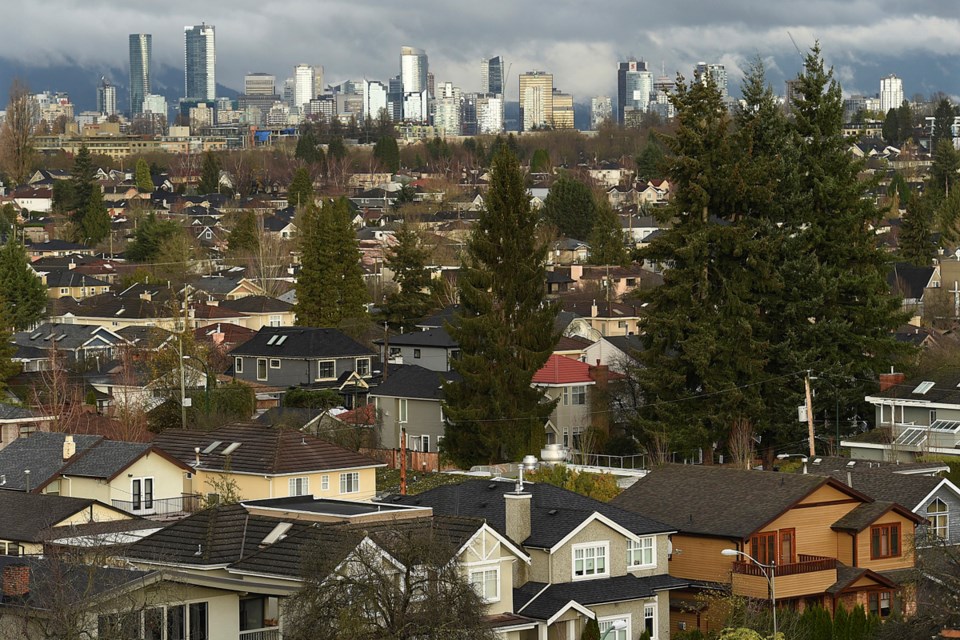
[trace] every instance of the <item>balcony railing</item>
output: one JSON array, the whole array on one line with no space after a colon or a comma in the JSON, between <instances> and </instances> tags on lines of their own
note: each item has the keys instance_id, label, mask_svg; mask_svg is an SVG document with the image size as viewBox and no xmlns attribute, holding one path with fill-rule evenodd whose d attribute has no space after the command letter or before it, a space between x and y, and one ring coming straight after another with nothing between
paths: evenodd
<instances>
[{"instance_id":1,"label":"balcony railing","mask_svg":"<svg viewBox=\"0 0 960 640\"><path fill-rule=\"evenodd\" d=\"M280 640L281 636L280 629L276 627L242 631L241 631L239 635L240 640Z\"/></svg>"},{"instance_id":2,"label":"balcony railing","mask_svg":"<svg viewBox=\"0 0 960 640\"><path fill-rule=\"evenodd\" d=\"M142 499L138 501L112 500L112 506L132 514L144 517L159 519L179 516L189 514L199 510L200 504L200 494L186 494L181 496L169 498L146 500Z\"/></svg>"},{"instance_id":3,"label":"balcony railing","mask_svg":"<svg viewBox=\"0 0 960 640\"><path fill-rule=\"evenodd\" d=\"M778 577L813 572L832 570L837 567L837 559L826 557L804 554L798 554L798 561L794 563L776 565L774 573ZM763 569L750 561L734 561L732 569L734 573L753 576L764 576Z\"/></svg>"}]
</instances>

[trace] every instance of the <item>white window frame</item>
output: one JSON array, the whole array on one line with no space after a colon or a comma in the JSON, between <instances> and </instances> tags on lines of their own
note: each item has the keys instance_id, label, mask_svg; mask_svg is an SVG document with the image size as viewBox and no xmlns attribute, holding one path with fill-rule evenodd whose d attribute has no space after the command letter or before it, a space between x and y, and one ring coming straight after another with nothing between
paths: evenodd
<instances>
[{"instance_id":1,"label":"white window frame","mask_svg":"<svg viewBox=\"0 0 960 640\"><path fill-rule=\"evenodd\" d=\"M321 476L321 491L329 491L329 474L325 474Z\"/></svg>"},{"instance_id":2,"label":"white window frame","mask_svg":"<svg viewBox=\"0 0 960 640\"><path fill-rule=\"evenodd\" d=\"M409 416L408 399L404 398L399 398L397 401L397 424L407 424Z\"/></svg>"},{"instance_id":3,"label":"white window frame","mask_svg":"<svg viewBox=\"0 0 960 640\"><path fill-rule=\"evenodd\" d=\"M407 448L412 451L429 452L430 435L407 435L408 439Z\"/></svg>"},{"instance_id":4,"label":"white window frame","mask_svg":"<svg viewBox=\"0 0 960 640\"><path fill-rule=\"evenodd\" d=\"M243 373L243 357L235 357L235 361L234 365L235 373Z\"/></svg>"},{"instance_id":5,"label":"white window frame","mask_svg":"<svg viewBox=\"0 0 960 640\"><path fill-rule=\"evenodd\" d=\"M336 375L336 360L325 359L327 360L317 360L317 367L316 379L317 381L324 380L335 380L337 376ZM325 364L329 362L332 366L332 375L328 377L321 376L321 365Z\"/></svg>"},{"instance_id":6,"label":"white window frame","mask_svg":"<svg viewBox=\"0 0 960 640\"><path fill-rule=\"evenodd\" d=\"M155 491L156 483L153 476L131 477L130 480L131 511L138 514L151 513L156 509L156 498ZM138 493L134 491L134 487L135 483L139 483L140 489ZM140 505L139 508L134 509L134 505L138 497ZM148 481L150 486L149 493L147 490L147 485ZM149 500L146 498L149 494Z\"/></svg>"},{"instance_id":7,"label":"white window frame","mask_svg":"<svg viewBox=\"0 0 960 640\"><path fill-rule=\"evenodd\" d=\"M571 547L571 575L573 581L594 579L608 577L610 576L610 555L609 551L610 545L608 541L577 544ZM578 552L582 552L580 560L583 564L583 575L577 575ZM602 557L603 571L597 570L598 561ZM587 573L587 567L590 562L592 559L593 569ZM593 552L592 558L588 558L588 550ZM599 550L603 550L601 554L596 553Z\"/></svg>"},{"instance_id":8,"label":"white window frame","mask_svg":"<svg viewBox=\"0 0 960 640\"><path fill-rule=\"evenodd\" d=\"M644 618L643 622L644 626L644 631L646 631L646 619L652 619L651 640L655 640L658 636L659 619L658 612L658 606L656 602L646 602L644 605Z\"/></svg>"},{"instance_id":9,"label":"white window frame","mask_svg":"<svg viewBox=\"0 0 960 640\"><path fill-rule=\"evenodd\" d=\"M627 549L627 564L628 570L638 569L655 568L657 563L656 540L653 536L648 537L643 537L638 541L628 540ZM649 555L649 562L644 562L644 555Z\"/></svg>"},{"instance_id":10,"label":"white window frame","mask_svg":"<svg viewBox=\"0 0 960 640\"><path fill-rule=\"evenodd\" d=\"M68 295L69 293L69 288L60 288L60 294L63 295Z\"/></svg>"},{"instance_id":11,"label":"white window frame","mask_svg":"<svg viewBox=\"0 0 960 640\"><path fill-rule=\"evenodd\" d=\"M573 385L563 387L562 398L562 404L565 406L585 406L587 403L587 389L586 385ZM580 402L575 402L578 397L583 401Z\"/></svg>"},{"instance_id":12,"label":"white window frame","mask_svg":"<svg viewBox=\"0 0 960 640\"><path fill-rule=\"evenodd\" d=\"M282 326L282 317L279 315L269 315L269 327L278 327Z\"/></svg>"},{"instance_id":13,"label":"white window frame","mask_svg":"<svg viewBox=\"0 0 960 640\"><path fill-rule=\"evenodd\" d=\"M501 598L500 579L500 569L499 565L485 565L469 569L469 582L486 604L499 602ZM486 590L488 574L494 574L494 594L488 595Z\"/></svg>"},{"instance_id":14,"label":"white window frame","mask_svg":"<svg viewBox=\"0 0 960 640\"><path fill-rule=\"evenodd\" d=\"M355 372L362 377L366 377L370 375L371 369L371 363L370 358L355 358ZM365 369L361 372L361 363L365 364Z\"/></svg>"},{"instance_id":15,"label":"white window frame","mask_svg":"<svg viewBox=\"0 0 960 640\"><path fill-rule=\"evenodd\" d=\"M269 362L269 368L272 369L280 369L281 367L281 360L277 358L271 358Z\"/></svg>"},{"instance_id":16,"label":"white window frame","mask_svg":"<svg viewBox=\"0 0 960 640\"><path fill-rule=\"evenodd\" d=\"M292 497L295 496L305 496L310 495L309 482L309 476L304 476L302 477L292 477L288 479L288 495Z\"/></svg>"},{"instance_id":17,"label":"white window frame","mask_svg":"<svg viewBox=\"0 0 960 640\"><path fill-rule=\"evenodd\" d=\"M930 524L928 528L931 535L944 541L949 540L949 505L940 498L936 498L927 505L926 516ZM932 512L930 508L938 502L943 505L944 510Z\"/></svg>"},{"instance_id":18,"label":"white window frame","mask_svg":"<svg viewBox=\"0 0 960 640\"><path fill-rule=\"evenodd\" d=\"M600 630L601 636L605 640L629 640L633 637L632 632L632 616L628 613L609 616L598 617L597 620ZM607 633L606 637L604 635L617 620L622 620L626 622L626 627L613 633Z\"/></svg>"},{"instance_id":19,"label":"white window frame","mask_svg":"<svg viewBox=\"0 0 960 640\"><path fill-rule=\"evenodd\" d=\"M268 380L268 358L257 358L256 369L256 379L260 381L264 381ZM261 378L261 362L263 369L262 367L263 374Z\"/></svg>"},{"instance_id":20,"label":"white window frame","mask_svg":"<svg viewBox=\"0 0 960 640\"><path fill-rule=\"evenodd\" d=\"M344 472L340 474L340 494L342 495L355 493L359 493L360 489L359 486L359 472Z\"/></svg>"}]
</instances>

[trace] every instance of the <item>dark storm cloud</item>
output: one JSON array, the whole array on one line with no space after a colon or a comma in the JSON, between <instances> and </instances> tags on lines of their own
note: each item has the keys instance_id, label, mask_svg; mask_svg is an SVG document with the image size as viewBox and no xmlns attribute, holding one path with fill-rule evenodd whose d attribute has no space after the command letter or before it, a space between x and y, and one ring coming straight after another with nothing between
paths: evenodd
<instances>
[{"instance_id":1,"label":"dark storm cloud","mask_svg":"<svg viewBox=\"0 0 960 640\"><path fill-rule=\"evenodd\" d=\"M508 84L514 91L517 74L534 68L554 72L556 85L584 100L591 95L615 91L615 62L630 55L646 58L654 69L686 73L699 60L724 62L734 83L749 60L759 54L778 75L793 75L800 64L791 36L803 50L819 39L829 63L834 64L846 90L875 92L881 76L891 72L884 62L898 56L921 60L928 56L947 66L937 73L957 79L956 59L960 56L960 21L953 0L905 3L892 0L846 0L703 2L643 2L616 0L607 2L507 0L460 1L420 0L287 1L239 0L216 2L173 0L162 3L97 0L80 3L64 0L37 3L21 1L5 3L6 29L0 44L0 55L35 62L72 60L91 65L126 66L126 35L133 32L152 32L156 62L183 67L183 26L205 21L217 27L218 81L240 89L244 73L257 70L276 74L280 82L301 62L324 65L328 81L365 77L385 80L398 72L399 46L407 44L426 49L437 81L449 80L468 91L479 88L479 58L500 54L512 65Z\"/></svg>"}]
</instances>

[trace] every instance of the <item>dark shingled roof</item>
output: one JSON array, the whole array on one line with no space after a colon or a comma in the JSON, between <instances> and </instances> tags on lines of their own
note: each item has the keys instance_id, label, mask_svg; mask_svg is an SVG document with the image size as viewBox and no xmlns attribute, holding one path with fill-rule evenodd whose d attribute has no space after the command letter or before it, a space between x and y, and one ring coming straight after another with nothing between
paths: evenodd
<instances>
[{"instance_id":1,"label":"dark shingled roof","mask_svg":"<svg viewBox=\"0 0 960 640\"><path fill-rule=\"evenodd\" d=\"M325 357L345 357L375 355L371 350L352 339L337 329L296 327L263 327L249 340L229 353L234 356L262 356L304 358ZM272 337L274 342L268 345Z\"/></svg>"},{"instance_id":2,"label":"dark shingled roof","mask_svg":"<svg viewBox=\"0 0 960 640\"><path fill-rule=\"evenodd\" d=\"M842 530L860 532L875 522L888 511L893 510L912 519L916 522L921 522L925 520L915 515L908 509L889 501L876 500L872 502L860 504L834 523L831 528L835 530Z\"/></svg>"},{"instance_id":3,"label":"dark shingled roof","mask_svg":"<svg viewBox=\"0 0 960 640\"><path fill-rule=\"evenodd\" d=\"M560 611L571 601L588 607L602 604L650 598L660 591L690 587L690 581L666 575L657 575L645 577L639 577L629 574L606 579L550 584L535 582L529 582L514 591L514 607L517 613L542 620L547 620Z\"/></svg>"},{"instance_id":4,"label":"dark shingled roof","mask_svg":"<svg viewBox=\"0 0 960 640\"><path fill-rule=\"evenodd\" d=\"M116 441L104 439L88 449L81 455L75 456L62 468L61 472L67 475L109 479L149 451L153 446L149 443Z\"/></svg>"},{"instance_id":5,"label":"dark shingled roof","mask_svg":"<svg viewBox=\"0 0 960 640\"><path fill-rule=\"evenodd\" d=\"M276 429L252 422L227 425L212 431L199 431L175 429L168 429L157 436L154 445L186 464L191 465L195 464L195 448L199 447L202 452L217 441L221 443L207 453L200 454L200 468L262 474L284 474L338 469L363 468L382 465L371 459L311 435L292 430ZM234 443L241 443L230 454L224 455L226 448Z\"/></svg>"},{"instance_id":6,"label":"dark shingled roof","mask_svg":"<svg viewBox=\"0 0 960 640\"><path fill-rule=\"evenodd\" d=\"M43 485L57 474L64 465L62 457L65 434L59 433L36 432L25 438L18 438L0 451L0 476L5 476L3 488L9 490L25 491L27 487L27 475L23 472L30 469L29 484L31 491ZM75 435L76 452L74 456L79 455L102 440L102 436L86 435Z\"/></svg>"},{"instance_id":7,"label":"dark shingled roof","mask_svg":"<svg viewBox=\"0 0 960 640\"><path fill-rule=\"evenodd\" d=\"M225 300L220 302L220 306L224 308L245 313L273 313L288 312L294 308L292 304L267 296L252 295L232 300Z\"/></svg>"},{"instance_id":8,"label":"dark shingled roof","mask_svg":"<svg viewBox=\"0 0 960 640\"><path fill-rule=\"evenodd\" d=\"M525 483L525 491L532 493L531 516L531 536L525 540L514 541L533 548L551 548L590 517L596 511L637 535L645 535L670 532L673 528L660 522L549 484L541 483ZM414 496L390 496L384 502L433 507L435 513L483 518L502 535L506 536L504 493L515 491L515 484L511 482L484 480L471 480L462 483L440 487Z\"/></svg>"},{"instance_id":9,"label":"dark shingled roof","mask_svg":"<svg viewBox=\"0 0 960 640\"><path fill-rule=\"evenodd\" d=\"M749 471L713 466L685 465L666 465L652 471L611 501L612 505L660 520L683 532L744 539L772 520L793 504L828 482L854 493L836 481L822 476L785 474L771 472Z\"/></svg>"},{"instance_id":10,"label":"dark shingled roof","mask_svg":"<svg viewBox=\"0 0 960 640\"><path fill-rule=\"evenodd\" d=\"M890 475L895 474L899 476L908 475L917 475L923 473L932 475L949 471L949 466L941 462L890 462L871 460L860 460L839 456L816 456L807 463L807 472L812 474L827 475L835 475L837 479L841 477L833 472L844 472L849 471L857 473L863 471L877 471ZM801 474L802 468L798 467L796 472Z\"/></svg>"},{"instance_id":11,"label":"dark shingled roof","mask_svg":"<svg viewBox=\"0 0 960 640\"><path fill-rule=\"evenodd\" d=\"M389 346L420 346L444 348L455 348L459 345L448 333L444 327L411 332L389 337ZM383 344L383 340L379 339L375 341L378 344Z\"/></svg>"},{"instance_id":12,"label":"dark shingled roof","mask_svg":"<svg viewBox=\"0 0 960 640\"><path fill-rule=\"evenodd\" d=\"M912 511L918 507L922 501L942 483L944 479L937 476L899 474L880 471L869 471L851 472L850 478L855 489L875 499L897 503ZM846 482L847 478L845 472L837 471L832 475L841 482Z\"/></svg>"},{"instance_id":13,"label":"dark shingled roof","mask_svg":"<svg viewBox=\"0 0 960 640\"><path fill-rule=\"evenodd\" d=\"M17 491L0 491L0 512L3 516L0 520L0 539L24 542L38 542L43 540L42 532L62 521L93 506L98 501L89 499L38 494L29 494Z\"/></svg>"},{"instance_id":14,"label":"dark shingled roof","mask_svg":"<svg viewBox=\"0 0 960 640\"><path fill-rule=\"evenodd\" d=\"M454 372L438 372L416 365L394 365L389 368L387 379L371 390L371 396L388 397L415 398L430 400L443 400L442 384L444 380L459 380L460 376Z\"/></svg>"},{"instance_id":15,"label":"dark shingled roof","mask_svg":"<svg viewBox=\"0 0 960 640\"><path fill-rule=\"evenodd\" d=\"M53 556L29 556L25 557L9 556L0 556L0 570L12 565L27 565L30 569L30 593L23 599L11 600L5 597L0 597L0 607L8 605L23 606L38 609L50 609L61 605L65 602L78 603L93 599L104 593L126 587L137 588L148 578L158 576L157 572L149 572L127 569L101 567L82 563L71 563Z\"/></svg>"},{"instance_id":16,"label":"dark shingled roof","mask_svg":"<svg viewBox=\"0 0 960 640\"><path fill-rule=\"evenodd\" d=\"M960 405L960 368L953 368L924 374L922 378L912 379L894 385L883 391L872 395L876 397L891 399L907 399L925 403L936 403ZM926 381L932 382L933 386L924 393L914 393L920 384Z\"/></svg>"},{"instance_id":17,"label":"dark shingled roof","mask_svg":"<svg viewBox=\"0 0 960 640\"><path fill-rule=\"evenodd\" d=\"M0 402L0 421L15 421L39 417L40 415L27 408Z\"/></svg>"}]
</instances>

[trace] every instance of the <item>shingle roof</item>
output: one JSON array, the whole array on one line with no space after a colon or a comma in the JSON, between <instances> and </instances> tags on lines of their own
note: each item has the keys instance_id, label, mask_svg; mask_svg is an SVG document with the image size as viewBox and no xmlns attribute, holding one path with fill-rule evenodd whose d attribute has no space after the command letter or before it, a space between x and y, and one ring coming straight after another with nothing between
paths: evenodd
<instances>
[{"instance_id":1,"label":"shingle roof","mask_svg":"<svg viewBox=\"0 0 960 640\"><path fill-rule=\"evenodd\" d=\"M427 369L418 365L391 365L388 370L387 378L370 391L372 396L387 397L414 398L430 400L440 400L444 398L442 387L443 381L459 380L460 376L454 372L440 372Z\"/></svg>"},{"instance_id":2,"label":"shingle roof","mask_svg":"<svg viewBox=\"0 0 960 640\"><path fill-rule=\"evenodd\" d=\"M337 329L296 327L263 327L248 341L229 352L234 356L262 356L303 358L326 357L341 357L374 355L373 351L355 341Z\"/></svg>"},{"instance_id":3,"label":"shingle roof","mask_svg":"<svg viewBox=\"0 0 960 640\"><path fill-rule=\"evenodd\" d=\"M884 391L872 395L876 397L891 399L908 399L926 403L938 403L960 405L960 369L952 368L924 374L922 378L907 380L902 383L892 385ZM930 382L934 384L922 392L920 391L922 382Z\"/></svg>"},{"instance_id":4,"label":"shingle roof","mask_svg":"<svg viewBox=\"0 0 960 640\"><path fill-rule=\"evenodd\" d=\"M122 342L102 326L91 324L70 324L45 322L31 331L23 331L15 333L12 338L14 343L22 346L46 349L54 347L65 350L73 351L79 349L97 334L105 341L111 344L118 344Z\"/></svg>"},{"instance_id":5,"label":"shingle roof","mask_svg":"<svg viewBox=\"0 0 960 640\"><path fill-rule=\"evenodd\" d=\"M4 516L0 520L0 539L13 541L38 542L43 539L41 532L70 517L87 509L98 501L90 499L38 494L29 494L17 491L0 491L0 512Z\"/></svg>"},{"instance_id":6,"label":"shingle roof","mask_svg":"<svg viewBox=\"0 0 960 640\"><path fill-rule=\"evenodd\" d=\"M827 477L741 470L712 466L686 465L666 465L652 471L612 500L610 504L663 521L683 532L743 539L763 526L796 502L828 482L844 487Z\"/></svg>"},{"instance_id":7,"label":"shingle roof","mask_svg":"<svg viewBox=\"0 0 960 640\"><path fill-rule=\"evenodd\" d=\"M912 519L916 522L924 521L923 519L911 513L909 509L890 501L877 500L872 502L860 504L841 518L832 524L831 528L835 530L845 530L858 532L863 530L889 511L893 510Z\"/></svg>"},{"instance_id":8,"label":"shingle roof","mask_svg":"<svg viewBox=\"0 0 960 640\"><path fill-rule=\"evenodd\" d=\"M552 354L544 365L534 375L531 381L535 384L558 385L579 383L584 384L594 383L594 379L590 375L590 365L561 355Z\"/></svg>"},{"instance_id":9,"label":"shingle roof","mask_svg":"<svg viewBox=\"0 0 960 640\"><path fill-rule=\"evenodd\" d=\"M887 274L887 282L891 289L905 298L918 299L923 296L925 287L930 283L931 278L936 270L934 266L915 266L908 263L896 263Z\"/></svg>"},{"instance_id":10,"label":"shingle roof","mask_svg":"<svg viewBox=\"0 0 960 640\"><path fill-rule=\"evenodd\" d=\"M48 288L71 287L110 287L109 283L78 271L74 269L62 268L56 269L41 269L46 275L46 285Z\"/></svg>"},{"instance_id":11,"label":"shingle roof","mask_svg":"<svg viewBox=\"0 0 960 640\"><path fill-rule=\"evenodd\" d=\"M207 432L176 429L169 429L159 434L154 442L155 446L192 467L195 463L195 447L201 448L200 468L262 474L280 474L340 469L365 468L382 465L371 459L311 435L291 430L270 428L256 423L236 423ZM241 443L225 456L224 451L233 443Z\"/></svg>"},{"instance_id":12,"label":"shingle roof","mask_svg":"<svg viewBox=\"0 0 960 640\"><path fill-rule=\"evenodd\" d=\"M853 487L877 500L883 500L897 503L910 510L916 509L927 496L943 482L943 478L935 476L909 475L891 473L882 471L871 471L851 472L850 477ZM846 482L846 474L842 472L835 472L834 477L841 481Z\"/></svg>"},{"instance_id":13,"label":"shingle roof","mask_svg":"<svg viewBox=\"0 0 960 640\"><path fill-rule=\"evenodd\" d=\"M657 521L549 484L541 483L527 483L524 489L532 494L531 513L531 534L527 540L515 542L534 548L551 548L597 512L638 535L646 535L671 531L672 527ZM440 487L414 496L390 496L385 502L433 507L435 513L483 518L502 535L506 536L504 493L515 491L514 482L482 480L470 480L462 483Z\"/></svg>"},{"instance_id":14,"label":"shingle roof","mask_svg":"<svg viewBox=\"0 0 960 640\"><path fill-rule=\"evenodd\" d=\"M104 439L87 449L80 455L76 455L64 465L61 472L67 475L109 479L134 462L150 450L152 445L147 443L115 441Z\"/></svg>"},{"instance_id":15,"label":"shingle roof","mask_svg":"<svg viewBox=\"0 0 960 640\"><path fill-rule=\"evenodd\" d=\"M459 345L448 333L444 327L420 331L416 331L389 337L389 342L390 346L422 346L448 348L455 348ZM383 339L377 339L376 344L383 344Z\"/></svg>"},{"instance_id":16,"label":"shingle roof","mask_svg":"<svg viewBox=\"0 0 960 640\"><path fill-rule=\"evenodd\" d=\"M282 301L272 297L255 295L251 296L247 296L234 300L225 300L219 304L226 309L247 313L279 313L292 311L293 305L287 302Z\"/></svg>"},{"instance_id":17,"label":"shingle roof","mask_svg":"<svg viewBox=\"0 0 960 640\"><path fill-rule=\"evenodd\" d=\"M28 557L0 556L0 569L13 565L27 565L30 569L30 591L24 600L15 600L15 606L23 606L41 609L48 609L68 603L81 603L107 592L129 586L135 587L140 585L151 576L156 577L158 573L126 569L100 567L83 563L72 563L59 560L53 556L34 556ZM0 608L8 603L6 598L0 598Z\"/></svg>"},{"instance_id":18,"label":"shingle roof","mask_svg":"<svg viewBox=\"0 0 960 640\"><path fill-rule=\"evenodd\" d=\"M0 402L0 421L14 421L39 417L41 415L27 408Z\"/></svg>"},{"instance_id":19,"label":"shingle roof","mask_svg":"<svg viewBox=\"0 0 960 640\"><path fill-rule=\"evenodd\" d=\"M65 464L62 458L65 433L36 432L25 438L18 438L0 451L0 475L5 482L3 489L22 491L27 490L28 482L30 490L34 490L54 477ZM86 435L75 435L76 452L74 456L79 455L102 440L102 436ZM30 470L29 476L23 472Z\"/></svg>"},{"instance_id":20,"label":"shingle roof","mask_svg":"<svg viewBox=\"0 0 960 640\"><path fill-rule=\"evenodd\" d=\"M547 620L560 611L571 601L587 606L594 606L602 604L629 601L654 597L658 591L684 588L690 586L690 581L666 575L657 575L645 577L639 577L629 574L610 578L585 581L550 584L535 582L529 582L514 591L514 609L520 614L543 620Z\"/></svg>"}]
</instances>

